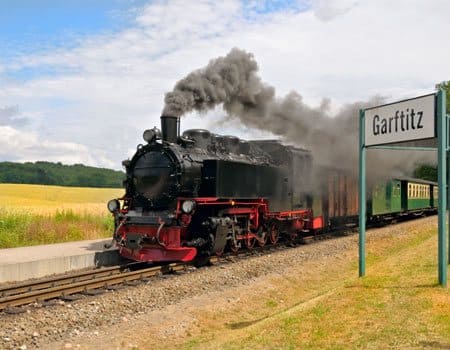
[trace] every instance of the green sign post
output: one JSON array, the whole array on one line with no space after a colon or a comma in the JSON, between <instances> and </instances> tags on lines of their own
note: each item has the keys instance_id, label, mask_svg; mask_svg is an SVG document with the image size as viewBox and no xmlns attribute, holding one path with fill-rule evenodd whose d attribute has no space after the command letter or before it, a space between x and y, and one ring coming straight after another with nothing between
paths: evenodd
<instances>
[{"instance_id":1,"label":"green sign post","mask_svg":"<svg viewBox=\"0 0 450 350\"><path fill-rule=\"evenodd\" d=\"M446 114L446 96L444 90L439 89L437 93L366 109L360 110L359 119L359 276L364 277L366 272L366 153L369 148L427 151L436 150L436 148L426 147L419 147L397 146L399 142L428 139L437 137L438 165L438 185L439 189L438 208L438 279L441 286L447 287L447 254L445 250L449 249L448 262L450 264L450 240L447 248L447 233L446 219L448 194L447 187L447 153L449 149L450 134L449 118Z\"/></svg>"},{"instance_id":2,"label":"green sign post","mask_svg":"<svg viewBox=\"0 0 450 350\"><path fill-rule=\"evenodd\" d=\"M447 212L447 183L446 179L447 173L446 153L448 150L449 144L448 125L446 113L446 95L443 89L439 89L437 96L437 120L438 146L438 180L439 192L438 215L438 269L439 283L443 286L447 287L447 256L446 252L447 246L446 242L447 234L446 216Z\"/></svg>"},{"instance_id":3,"label":"green sign post","mask_svg":"<svg viewBox=\"0 0 450 350\"><path fill-rule=\"evenodd\" d=\"M360 121L359 140L359 277L365 276L366 264L365 258L366 256L365 249L365 245L366 237L365 239L366 223L366 158L365 135L365 111L360 109L359 123Z\"/></svg>"}]
</instances>

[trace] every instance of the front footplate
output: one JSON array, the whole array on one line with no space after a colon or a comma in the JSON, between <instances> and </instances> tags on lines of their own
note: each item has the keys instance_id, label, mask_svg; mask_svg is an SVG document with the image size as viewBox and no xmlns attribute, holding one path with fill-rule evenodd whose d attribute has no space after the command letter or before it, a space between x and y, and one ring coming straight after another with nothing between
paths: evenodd
<instances>
[{"instance_id":1,"label":"front footplate","mask_svg":"<svg viewBox=\"0 0 450 350\"><path fill-rule=\"evenodd\" d=\"M154 263L159 262L173 262L178 261L187 262L192 261L195 257L197 253L196 248L192 247L160 247L156 246L154 247L144 247L137 249L132 250L125 247L120 247L119 249L120 255L126 258L138 261Z\"/></svg>"}]
</instances>

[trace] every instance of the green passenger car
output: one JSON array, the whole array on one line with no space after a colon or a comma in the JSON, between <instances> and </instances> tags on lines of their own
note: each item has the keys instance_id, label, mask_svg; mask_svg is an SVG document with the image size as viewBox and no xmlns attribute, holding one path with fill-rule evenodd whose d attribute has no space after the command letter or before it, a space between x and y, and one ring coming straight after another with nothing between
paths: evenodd
<instances>
[{"instance_id":1,"label":"green passenger car","mask_svg":"<svg viewBox=\"0 0 450 350\"><path fill-rule=\"evenodd\" d=\"M398 213L402 211L401 192L401 181L394 179L395 180L390 180L385 183L378 184L373 188L372 193L372 200L369 204L370 215L381 215L393 213Z\"/></svg>"},{"instance_id":2,"label":"green passenger car","mask_svg":"<svg viewBox=\"0 0 450 350\"><path fill-rule=\"evenodd\" d=\"M406 196L407 194L407 205L406 210L418 210L432 207L432 185L428 183L413 181L408 181L406 189L407 191Z\"/></svg>"},{"instance_id":3,"label":"green passenger car","mask_svg":"<svg viewBox=\"0 0 450 350\"><path fill-rule=\"evenodd\" d=\"M438 188L436 183L429 181L407 178L397 178L386 182L377 184L373 189L371 194L371 198L368 204L368 215L373 217L394 214L404 214L408 212L419 212L425 210L431 210L437 207Z\"/></svg>"},{"instance_id":4,"label":"green passenger car","mask_svg":"<svg viewBox=\"0 0 450 350\"><path fill-rule=\"evenodd\" d=\"M438 206L438 197L439 193L437 184L433 184L435 185L432 185L432 192L431 192L433 195L431 199L431 205L433 208L437 208Z\"/></svg>"}]
</instances>

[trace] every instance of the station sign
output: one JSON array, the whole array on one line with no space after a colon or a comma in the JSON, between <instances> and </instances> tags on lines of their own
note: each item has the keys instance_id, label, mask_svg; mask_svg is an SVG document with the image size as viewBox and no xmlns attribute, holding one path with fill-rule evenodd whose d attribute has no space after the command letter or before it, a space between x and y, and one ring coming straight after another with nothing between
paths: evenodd
<instances>
[{"instance_id":1,"label":"station sign","mask_svg":"<svg viewBox=\"0 0 450 350\"><path fill-rule=\"evenodd\" d=\"M365 146L370 146L433 138L436 137L436 119L435 94L430 94L424 96L366 109L365 112Z\"/></svg>"}]
</instances>

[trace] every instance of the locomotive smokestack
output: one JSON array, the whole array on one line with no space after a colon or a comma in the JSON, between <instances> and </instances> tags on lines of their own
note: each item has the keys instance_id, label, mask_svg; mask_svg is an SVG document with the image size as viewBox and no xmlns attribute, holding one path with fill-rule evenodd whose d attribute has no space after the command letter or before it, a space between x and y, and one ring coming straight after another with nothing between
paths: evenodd
<instances>
[{"instance_id":1,"label":"locomotive smokestack","mask_svg":"<svg viewBox=\"0 0 450 350\"><path fill-rule=\"evenodd\" d=\"M167 115L162 115L161 118L161 125L162 139L167 142L174 143L176 143L178 138L178 128L179 118L175 116Z\"/></svg>"}]
</instances>

